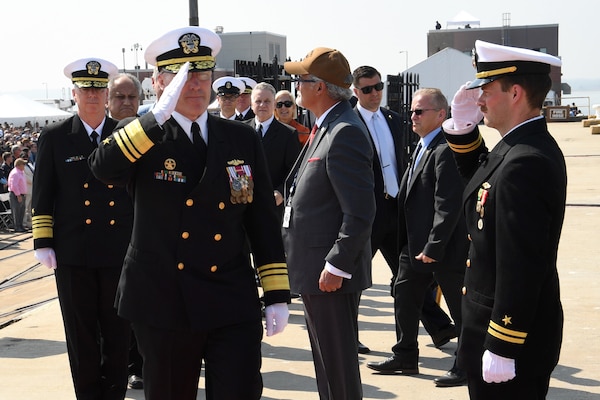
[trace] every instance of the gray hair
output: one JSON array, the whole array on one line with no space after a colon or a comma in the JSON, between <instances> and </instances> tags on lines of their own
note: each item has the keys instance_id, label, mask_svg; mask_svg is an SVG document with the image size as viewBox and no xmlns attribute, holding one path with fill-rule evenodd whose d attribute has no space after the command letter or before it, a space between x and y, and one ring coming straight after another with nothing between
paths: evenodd
<instances>
[{"instance_id":1,"label":"gray hair","mask_svg":"<svg viewBox=\"0 0 600 400\"><path fill-rule=\"evenodd\" d=\"M448 113L448 102L445 96L440 89L436 88L423 88L418 90L413 94L413 98L419 95L422 96L426 96L430 99L432 106L437 109L444 110Z\"/></svg>"},{"instance_id":2,"label":"gray hair","mask_svg":"<svg viewBox=\"0 0 600 400\"><path fill-rule=\"evenodd\" d=\"M274 96L276 95L276 91L274 87L270 84L266 82L260 82L253 88L253 92L255 90L266 90L272 93L273 97Z\"/></svg>"},{"instance_id":3,"label":"gray hair","mask_svg":"<svg viewBox=\"0 0 600 400\"><path fill-rule=\"evenodd\" d=\"M127 78L131 80L136 88L137 91L140 97L144 96L143 95L143 89L141 84L138 78L135 76L129 73L119 73L111 78L108 83L108 87L109 91L114 87L114 83L117 79L122 78Z\"/></svg>"},{"instance_id":4,"label":"gray hair","mask_svg":"<svg viewBox=\"0 0 600 400\"><path fill-rule=\"evenodd\" d=\"M333 84L325 81L314 75L310 75L311 79L324 82L327 88L330 97L334 100L339 101L344 100L348 100L352 97L353 93L351 89L347 88L343 88Z\"/></svg>"}]
</instances>

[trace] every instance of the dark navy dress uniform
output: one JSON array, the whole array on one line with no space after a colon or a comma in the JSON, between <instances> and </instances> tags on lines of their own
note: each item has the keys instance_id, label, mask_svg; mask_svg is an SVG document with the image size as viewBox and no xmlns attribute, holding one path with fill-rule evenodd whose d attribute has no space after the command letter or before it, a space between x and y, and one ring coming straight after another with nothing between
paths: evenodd
<instances>
[{"instance_id":1,"label":"dark navy dress uniform","mask_svg":"<svg viewBox=\"0 0 600 400\"><path fill-rule=\"evenodd\" d=\"M239 383L216 388L207 380L207 393L211 393L244 390L250 400L261 396L262 380L257 388L255 379L247 380L238 370L247 367L246 361L252 359L252 368L260 370L261 310L254 272L244 251L244 241L249 237L266 305L288 302L290 297L286 265L270 180L260 140L248 125L208 115L208 147L205 158L199 154L187 135L173 117L160 127L151 112L131 122L121 121L124 126L103 142L90 159L90 166L98 178L106 182L127 185L133 197L135 209L134 227L116 299L119 315L132 320L140 343L137 327L151 327L154 333L169 330L203 341L209 341L214 337L225 338L227 359L214 359L208 352L189 355L190 370L195 368L194 359L206 358L208 375L213 367L227 371ZM145 390L148 376L159 384L164 378L147 369L147 357L154 357L141 344L144 366ZM238 179L251 181L252 191L240 193Z\"/></svg>"},{"instance_id":2,"label":"dark navy dress uniform","mask_svg":"<svg viewBox=\"0 0 600 400\"><path fill-rule=\"evenodd\" d=\"M127 388L127 365L129 334L129 322L118 317L113 305L116 289L130 237L133 219L133 208L131 200L125 188L101 182L94 177L88 166L87 158L94 148L79 116L75 115L67 120L51 125L44 130L38 141L39 149L34 177L36 183L32 192L34 249L54 248L58 267L55 273L76 395L78 399L123 399ZM100 137L108 137L118 122L107 116ZM102 346L97 345L101 336Z\"/></svg>"},{"instance_id":3,"label":"dark navy dress uniform","mask_svg":"<svg viewBox=\"0 0 600 400\"><path fill-rule=\"evenodd\" d=\"M465 189L463 200L470 245L464 284L462 309L463 325L458 352L458 364L470 374L481 376L483 353L485 349L501 356L515 360L517 385L520 378L548 377L558 362L562 338L563 314L559 293L559 281L556 263L557 251L564 215L566 192L566 170L563 156L557 144L548 131L545 119L540 118L529 121L508 133L489 154L478 128L466 135L445 135L455 154L455 158L462 175L470 180Z\"/></svg>"}]
</instances>

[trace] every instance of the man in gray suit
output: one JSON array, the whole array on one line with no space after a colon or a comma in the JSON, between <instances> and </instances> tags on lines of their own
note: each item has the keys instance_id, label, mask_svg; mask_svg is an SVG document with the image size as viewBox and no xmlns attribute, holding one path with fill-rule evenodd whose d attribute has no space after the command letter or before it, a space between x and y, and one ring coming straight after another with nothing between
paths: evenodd
<instances>
[{"instance_id":1,"label":"man in gray suit","mask_svg":"<svg viewBox=\"0 0 600 400\"><path fill-rule=\"evenodd\" d=\"M362 399L362 388L357 355L358 309L360 293L371 285L371 260L370 233L375 214L374 181L372 168L373 150L365 127L350 105L352 76L346 58L337 50L326 48L315 48L300 62L285 62L284 67L288 73L297 75L298 105L313 112L316 118L316 124L288 179L290 185L283 218L283 234L292 291L302 296L307 327L311 344L320 399L349 400Z\"/></svg>"}]
</instances>

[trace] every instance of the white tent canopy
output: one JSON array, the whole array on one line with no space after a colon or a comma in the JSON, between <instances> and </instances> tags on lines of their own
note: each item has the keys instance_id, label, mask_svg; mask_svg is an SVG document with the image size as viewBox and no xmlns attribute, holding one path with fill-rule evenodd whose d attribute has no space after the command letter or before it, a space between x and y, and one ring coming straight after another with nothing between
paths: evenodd
<instances>
[{"instance_id":1,"label":"white tent canopy","mask_svg":"<svg viewBox=\"0 0 600 400\"><path fill-rule=\"evenodd\" d=\"M27 98L18 94L0 94L0 124L8 123L17 126L23 126L29 121L33 125L37 122L43 127L46 120L50 123L57 121L63 120L72 116L72 114Z\"/></svg>"},{"instance_id":2,"label":"white tent canopy","mask_svg":"<svg viewBox=\"0 0 600 400\"><path fill-rule=\"evenodd\" d=\"M467 24L471 27L480 26L480 20L472 15L465 11L461 11L452 19L447 22L447 28L454 26L465 27Z\"/></svg>"}]
</instances>

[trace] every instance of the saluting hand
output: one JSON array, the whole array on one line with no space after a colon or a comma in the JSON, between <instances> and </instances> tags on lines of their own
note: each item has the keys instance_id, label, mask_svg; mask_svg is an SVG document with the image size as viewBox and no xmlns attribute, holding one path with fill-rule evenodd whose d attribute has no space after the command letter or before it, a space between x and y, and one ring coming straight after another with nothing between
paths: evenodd
<instances>
[{"instance_id":1,"label":"saluting hand","mask_svg":"<svg viewBox=\"0 0 600 400\"><path fill-rule=\"evenodd\" d=\"M443 127L446 132L452 134L464 134L473 130L475 125L479 123L483 117L480 107L477 103L481 92L480 88L472 89L466 89L470 82L467 82L458 89L451 103L451 116L453 117L443 122Z\"/></svg>"},{"instance_id":2,"label":"saluting hand","mask_svg":"<svg viewBox=\"0 0 600 400\"><path fill-rule=\"evenodd\" d=\"M171 116L176 107L181 92L187 80L189 67L189 62L186 62L180 69L170 83L165 88L160 98L151 111L153 114L158 124L162 126Z\"/></svg>"}]
</instances>

